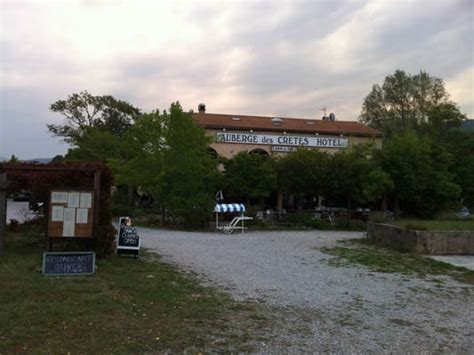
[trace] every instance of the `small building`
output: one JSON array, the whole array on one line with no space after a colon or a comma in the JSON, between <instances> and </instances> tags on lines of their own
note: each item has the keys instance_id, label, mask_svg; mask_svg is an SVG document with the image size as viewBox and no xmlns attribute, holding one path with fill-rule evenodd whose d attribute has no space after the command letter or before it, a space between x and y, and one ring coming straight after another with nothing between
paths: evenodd
<instances>
[{"instance_id":1,"label":"small building","mask_svg":"<svg viewBox=\"0 0 474 355\"><path fill-rule=\"evenodd\" d=\"M214 138L211 148L220 156L230 158L242 151L246 151L250 153L267 154L271 156L279 156L303 147L333 153L360 143L373 142L376 146L381 147L382 141L382 133L355 121L343 121L337 120L334 114L317 119L311 119L225 114L206 113L205 104L200 104L197 113L193 113L192 117L200 127L204 128L207 134Z\"/></svg>"}]
</instances>

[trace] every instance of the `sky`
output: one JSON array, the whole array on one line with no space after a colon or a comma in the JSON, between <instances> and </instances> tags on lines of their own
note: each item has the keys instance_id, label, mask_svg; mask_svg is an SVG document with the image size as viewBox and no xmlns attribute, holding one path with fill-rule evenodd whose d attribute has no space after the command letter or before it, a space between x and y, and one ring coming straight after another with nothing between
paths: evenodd
<instances>
[{"instance_id":1,"label":"sky","mask_svg":"<svg viewBox=\"0 0 474 355\"><path fill-rule=\"evenodd\" d=\"M0 1L0 157L9 157L14 154L22 159L49 157L65 153L69 147L47 131L46 123L63 123L63 116L49 110L50 104L71 94L85 90L94 95L112 95L146 111L167 109L172 102L179 100L185 110L196 109L202 101L210 113L249 114L288 117L321 118L323 106L335 113L338 120L358 120L363 100L375 83L382 84L385 77L399 68L414 75L421 70L443 79L452 99L468 117L474 118L474 1L466 0L291 1L102 1L98 0L76 1Z\"/></svg>"}]
</instances>

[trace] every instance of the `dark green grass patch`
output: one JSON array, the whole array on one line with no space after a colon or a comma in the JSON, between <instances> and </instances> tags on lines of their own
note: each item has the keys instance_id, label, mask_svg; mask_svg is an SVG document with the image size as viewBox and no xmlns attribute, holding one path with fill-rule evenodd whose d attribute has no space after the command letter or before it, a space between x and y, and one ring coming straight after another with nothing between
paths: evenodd
<instances>
[{"instance_id":1,"label":"dark green grass patch","mask_svg":"<svg viewBox=\"0 0 474 355\"><path fill-rule=\"evenodd\" d=\"M258 306L234 301L228 296L210 288L202 287L193 276L182 273L174 267L159 261L154 254L146 254L137 259L122 257L113 257L107 260L99 261L96 275L75 277L46 277L41 274L42 245L40 236L9 235L7 240L6 255L0 258L0 354L28 351L35 353L124 353L202 351L252 351L253 341L259 334L259 330L268 326L268 320L260 314Z\"/></svg>"},{"instance_id":2,"label":"dark green grass patch","mask_svg":"<svg viewBox=\"0 0 474 355\"><path fill-rule=\"evenodd\" d=\"M435 275L448 275L462 282L470 284L474 284L474 272L465 268L452 265L447 263L416 255L400 252L371 244L367 239L353 239L340 242L345 246L340 246L329 248L322 248L321 251L336 257L329 260L329 262L332 266L344 266L354 264L362 265L374 271L389 273L400 273L404 275L413 275L419 277L423 277Z\"/></svg>"}]
</instances>

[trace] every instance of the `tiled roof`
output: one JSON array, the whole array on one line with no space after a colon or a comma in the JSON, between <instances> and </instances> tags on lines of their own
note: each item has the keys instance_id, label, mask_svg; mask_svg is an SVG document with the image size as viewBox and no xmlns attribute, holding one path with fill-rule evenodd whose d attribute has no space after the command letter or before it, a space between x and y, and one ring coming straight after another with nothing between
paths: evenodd
<instances>
[{"instance_id":1,"label":"tiled roof","mask_svg":"<svg viewBox=\"0 0 474 355\"><path fill-rule=\"evenodd\" d=\"M380 131L370 128L358 122L352 121L324 121L321 119L309 119L260 116L234 115L226 114L193 113L192 117L201 127L206 128L245 130L254 129L252 130L266 131L304 133L343 134L366 136L380 137L383 135Z\"/></svg>"}]
</instances>

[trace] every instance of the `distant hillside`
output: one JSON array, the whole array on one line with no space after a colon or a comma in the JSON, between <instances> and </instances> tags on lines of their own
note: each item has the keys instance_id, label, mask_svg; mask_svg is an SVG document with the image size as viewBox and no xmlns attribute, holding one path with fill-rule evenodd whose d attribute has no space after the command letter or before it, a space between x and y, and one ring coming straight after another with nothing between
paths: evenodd
<instances>
[{"instance_id":1,"label":"distant hillside","mask_svg":"<svg viewBox=\"0 0 474 355\"><path fill-rule=\"evenodd\" d=\"M52 159L53 158L33 158L35 159L22 160L22 162L31 163L32 163L36 162L41 164L45 164L49 163Z\"/></svg>"},{"instance_id":2,"label":"distant hillside","mask_svg":"<svg viewBox=\"0 0 474 355\"><path fill-rule=\"evenodd\" d=\"M32 163L37 162L35 163L45 164L49 163L52 159L53 158L33 158L35 159L19 160L22 162L28 163ZM6 161L10 160L10 158L0 157L0 162Z\"/></svg>"},{"instance_id":3,"label":"distant hillside","mask_svg":"<svg viewBox=\"0 0 474 355\"><path fill-rule=\"evenodd\" d=\"M473 119L470 119L463 121L461 125L461 129L470 130L474 130L474 121Z\"/></svg>"}]
</instances>

